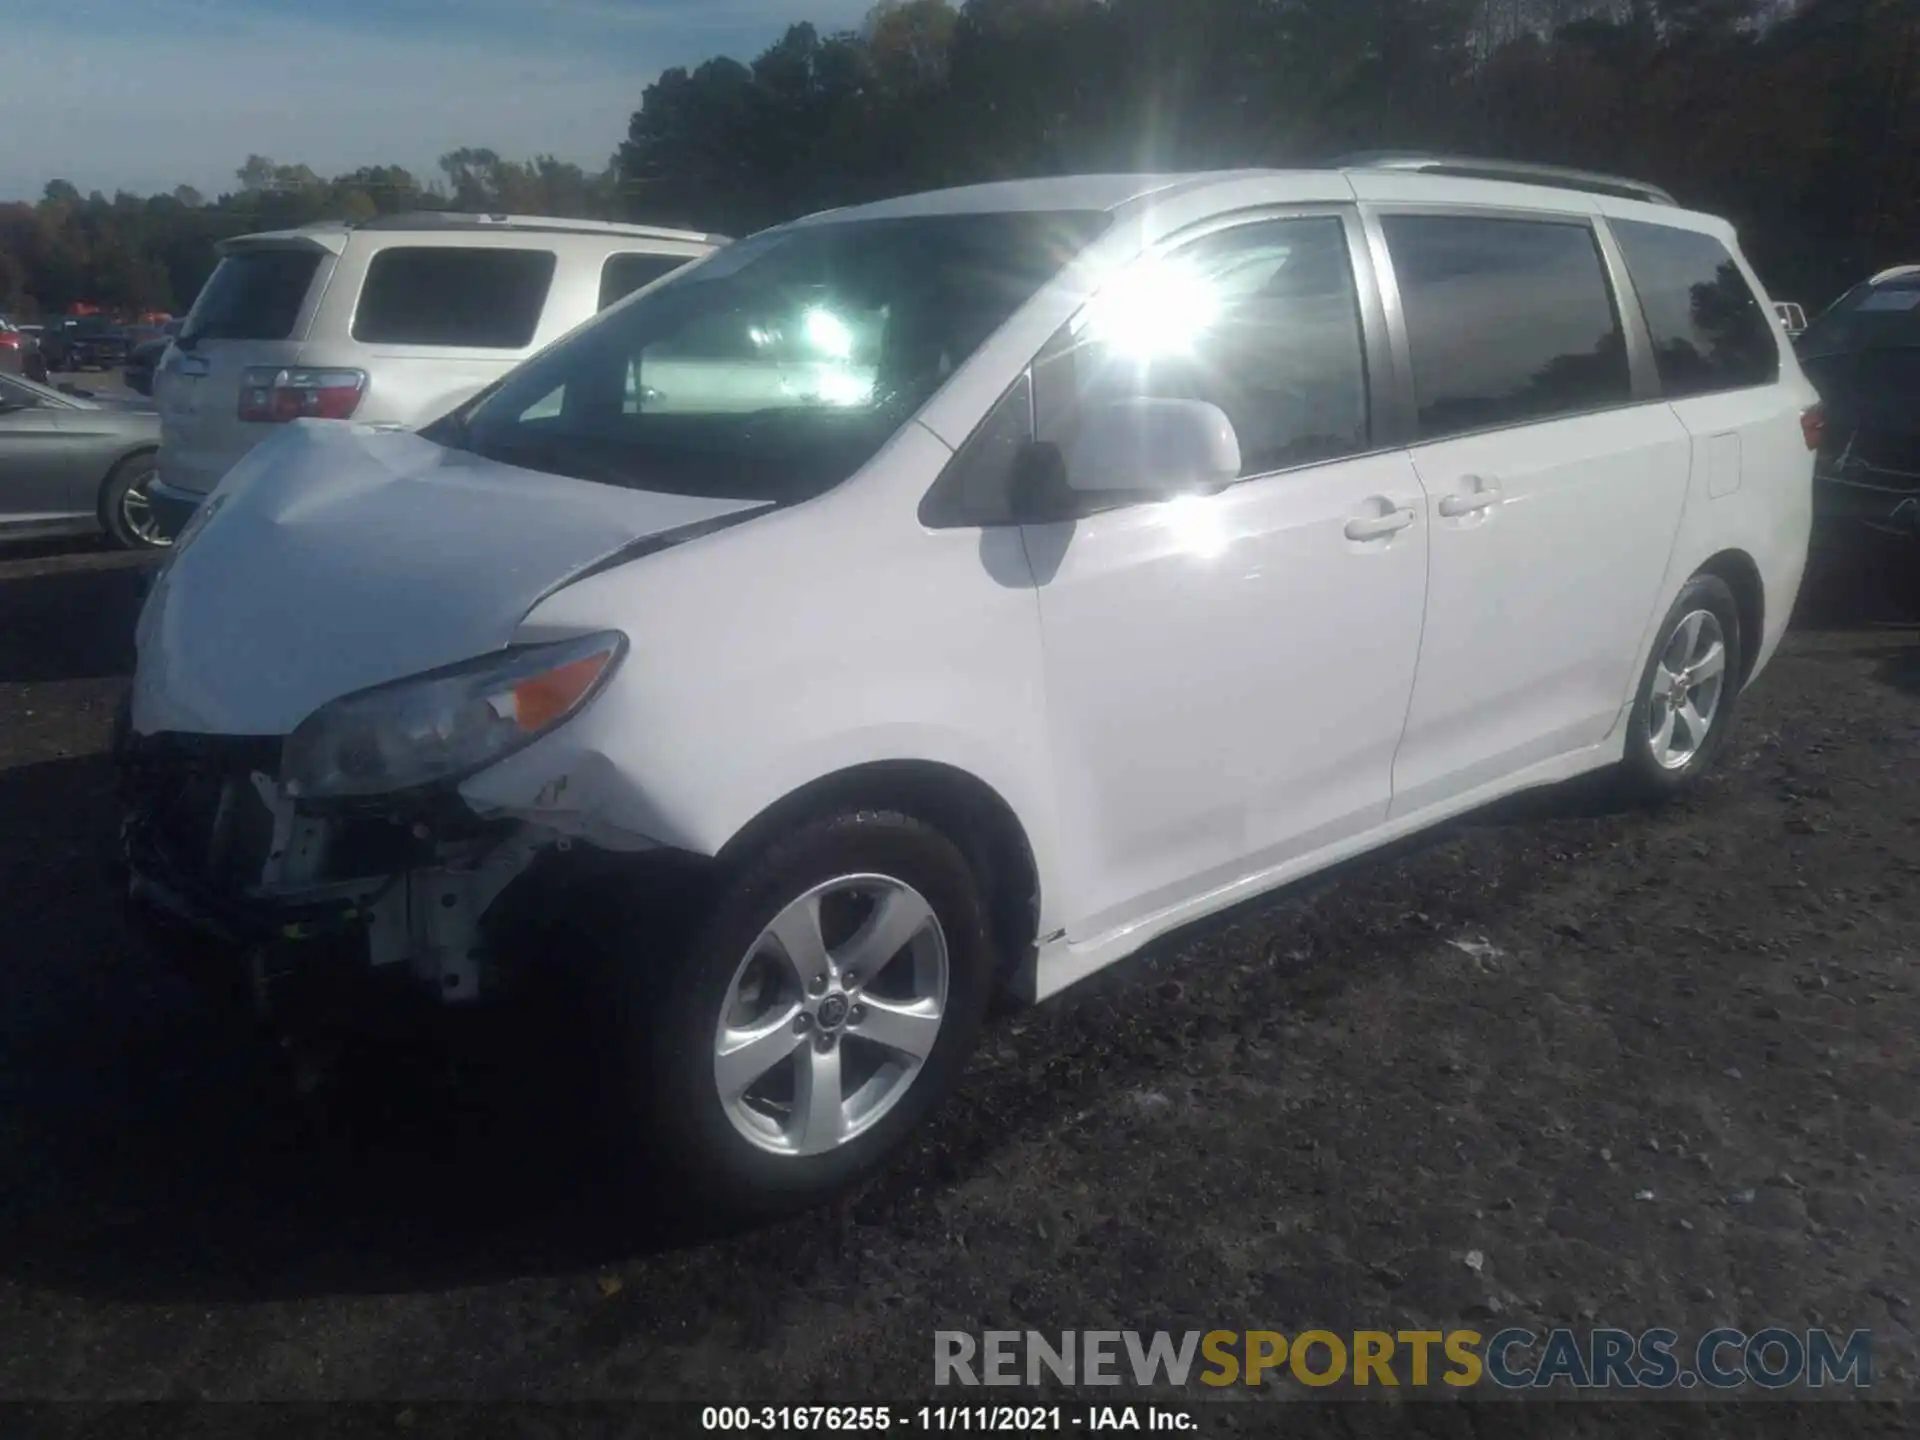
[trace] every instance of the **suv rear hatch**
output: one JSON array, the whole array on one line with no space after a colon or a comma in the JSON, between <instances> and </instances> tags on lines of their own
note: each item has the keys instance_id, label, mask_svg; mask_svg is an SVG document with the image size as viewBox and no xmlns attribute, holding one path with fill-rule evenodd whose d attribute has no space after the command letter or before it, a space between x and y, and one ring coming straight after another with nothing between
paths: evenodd
<instances>
[{"instance_id":1,"label":"suv rear hatch","mask_svg":"<svg viewBox=\"0 0 1920 1440\"><path fill-rule=\"evenodd\" d=\"M276 429L275 423L240 418L248 370L291 367L347 237L344 230L336 234L292 232L243 237L223 243L220 263L203 288L155 379L155 396L162 421L159 479L169 488L195 494L209 493L230 468Z\"/></svg>"}]
</instances>

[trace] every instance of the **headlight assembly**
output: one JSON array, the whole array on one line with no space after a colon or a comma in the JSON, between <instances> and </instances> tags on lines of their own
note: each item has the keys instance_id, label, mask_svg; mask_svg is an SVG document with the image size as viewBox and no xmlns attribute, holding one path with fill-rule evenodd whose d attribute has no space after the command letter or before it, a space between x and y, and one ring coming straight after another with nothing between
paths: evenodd
<instances>
[{"instance_id":1,"label":"headlight assembly","mask_svg":"<svg viewBox=\"0 0 1920 1440\"><path fill-rule=\"evenodd\" d=\"M284 745L282 769L286 793L304 799L369 798L459 780L506 757L563 723L591 699L615 670L627 647L624 634L608 631L561 642L517 647L345 696L322 706L298 726Z\"/></svg>"}]
</instances>

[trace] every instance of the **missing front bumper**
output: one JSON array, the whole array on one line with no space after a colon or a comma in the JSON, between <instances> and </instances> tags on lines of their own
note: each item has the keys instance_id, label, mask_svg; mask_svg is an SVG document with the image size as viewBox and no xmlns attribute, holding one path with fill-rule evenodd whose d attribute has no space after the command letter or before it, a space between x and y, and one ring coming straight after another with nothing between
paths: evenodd
<instances>
[{"instance_id":1,"label":"missing front bumper","mask_svg":"<svg viewBox=\"0 0 1920 1440\"><path fill-rule=\"evenodd\" d=\"M436 814L319 816L302 813L264 768L268 747L260 741L174 738L157 742L129 738L122 747L122 792L128 811L121 835L129 906L137 926L177 957L183 948L202 952L204 966L251 990L253 1007L266 1019L290 1007L317 977L328 992L370 981L380 990L406 989L455 1006L479 1001L500 980L500 945L494 911L545 853L566 848L561 838L520 822L483 823L451 806Z\"/></svg>"}]
</instances>

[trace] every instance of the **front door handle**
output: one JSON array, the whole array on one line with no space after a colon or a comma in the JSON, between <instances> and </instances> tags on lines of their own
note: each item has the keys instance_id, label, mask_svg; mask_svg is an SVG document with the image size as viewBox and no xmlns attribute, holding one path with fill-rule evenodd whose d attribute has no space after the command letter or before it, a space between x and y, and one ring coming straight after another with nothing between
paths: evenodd
<instances>
[{"instance_id":1,"label":"front door handle","mask_svg":"<svg viewBox=\"0 0 1920 1440\"><path fill-rule=\"evenodd\" d=\"M1461 518L1487 510L1499 504L1502 498L1498 487L1483 482L1480 487L1470 493L1449 495L1439 502L1438 511L1441 517L1450 519Z\"/></svg>"},{"instance_id":2,"label":"front door handle","mask_svg":"<svg viewBox=\"0 0 1920 1440\"><path fill-rule=\"evenodd\" d=\"M1363 542L1384 538L1400 532L1415 523L1417 513L1411 508L1394 510L1382 515L1355 518L1346 523L1344 533L1349 540Z\"/></svg>"}]
</instances>

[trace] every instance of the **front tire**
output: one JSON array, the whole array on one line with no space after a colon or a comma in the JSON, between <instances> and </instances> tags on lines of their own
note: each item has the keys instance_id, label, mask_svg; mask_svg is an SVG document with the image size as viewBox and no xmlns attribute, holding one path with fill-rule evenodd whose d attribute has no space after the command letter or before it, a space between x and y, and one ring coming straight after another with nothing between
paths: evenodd
<instances>
[{"instance_id":1,"label":"front tire","mask_svg":"<svg viewBox=\"0 0 1920 1440\"><path fill-rule=\"evenodd\" d=\"M171 542L161 526L147 491L157 473L156 456L150 452L125 458L114 467L103 486L99 503L101 524L119 548L138 551L166 549Z\"/></svg>"},{"instance_id":2,"label":"front tire","mask_svg":"<svg viewBox=\"0 0 1920 1440\"><path fill-rule=\"evenodd\" d=\"M1737 603L1729 586L1715 575L1697 575L1685 585L1661 624L1630 713L1625 752L1617 774L1617 787L1625 798L1642 803L1659 803L1691 787L1711 764L1724 742L1744 672L1745 644Z\"/></svg>"},{"instance_id":3,"label":"front tire","mask_svg":"<svg viewBox=\"0 0 1920 1440\"><path fill-rule=\"evenodd\" d=\"M807 823L759 853L727 884L674 963L660 969L643 959L622 966L625 1113L643 1128L647 1189L670 1185L685 1199L736 1218L762 1218L822 1202L874 1170L957 1085L987 1009L994 970L985 909L974 874L957 847L934 828L905 814L856 810Z\"/></svg>"}]
</instances>

